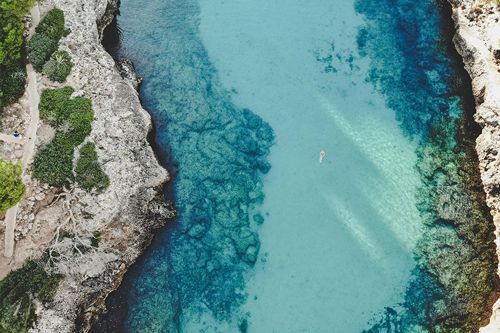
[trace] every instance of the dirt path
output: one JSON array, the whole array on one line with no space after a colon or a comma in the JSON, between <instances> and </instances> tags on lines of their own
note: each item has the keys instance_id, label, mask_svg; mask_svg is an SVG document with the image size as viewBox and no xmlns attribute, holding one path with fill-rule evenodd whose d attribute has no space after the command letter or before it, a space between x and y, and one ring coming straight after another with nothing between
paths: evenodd
<instances>
[{"instance_id":1,"label":"dirt path","mask_svg":"<svg viewBox=\"0 0 500 333\"><path fill-rule=\"evenodd\" d=\"M30 116L30 121L26 131L24 140L20 143L24 143L22 163L23 178L25 178L26 169L33 157L35 145L37 128L39 121L39 109L38 111L39 95L37 89L37 81L36 74L31 64L27 64L27 82L28 80L27 92ZM9 258L13 256L15 243L15 227L18 208L18 204L8 210L5 217L6 228L5 231L5 241L4 256ZM40 18L40 13L38 5L37 3L31 11L32 19L32 26L29 34L30 38L34 32L35 27L38 25ZM17 144L19 143L15 138ZM5 140L1 139L4 141L9 142Z\"/></svg>"},{"instance_id":2,"label":"dirt path","mask_svg":"<svg viewBox=\"0 0 500 333\"><path fill-rule=\"evenodd\" d=\"M22 164L23 166L23 175L25 171L27 166L31 161L33 157L35 145L37 130L39 122L39 113L38 106L40 98L37 88L37 81L36 74L31 64L27 64L28 86L28 97L30 112L30 121L29 125L25 134L25 143L24 147Z\"/></svg>"}]
</instances>

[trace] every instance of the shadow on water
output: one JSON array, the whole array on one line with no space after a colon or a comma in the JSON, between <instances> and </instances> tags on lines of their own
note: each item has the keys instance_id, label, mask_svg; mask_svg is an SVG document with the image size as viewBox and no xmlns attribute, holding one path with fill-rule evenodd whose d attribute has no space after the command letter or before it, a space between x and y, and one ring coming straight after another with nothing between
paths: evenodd
<instances>
[{"instance_id":1,"label":"shadow on water","mask_svg":"<svg viewBox=\"0 0 500 333\"><path fill-rule=\"evenodd\" d=\"M114 17L111 23L104 29L103 33L102 44L106 51L116 60L118 57L121 46L122 36L122 31L118 23L119 10Z\"/></svg>"},{"instance_id":2,"label":"shadow on water","mask_svg":"<svg viewBox=\"0 0 500 333\"><path fill-rule=\"evenodd\" d=\"M119 8L116 14L110 24L104 29L102 39L102 44L106 51L112 56L115 61L122 59L127 56L122 53L122 44L123 32L119 24L118 19L120 13ZM152 127L148 134L147 139L161 165L166 169L167 169L172 179L174 178L178 168L177 164L170 157L170 153L167 148L160 148L160 144L156 141L157 135L156 136L157 127L155 122L152 122ZM172 190L172 186L167 185L165 188L165 196L171 200L174 198L174 191ZM142 97L139 89L139 98L144 109L145 107L143 102L142 104Z\"/></svg>"},{"instance_id":3,"label":"shadow on water","mask_svg":"<svg viewBox=\"0 0 500 333\"><path fill-rule=\"evenodd\" d=\"M126 325L126 320L128 315L130 290L133 289L133 282L142 271L147 259L145 255L141 255L134 264L127 272L119 288L111 293L106 301L106 313L98 316L89 333L123 333L127 332ZM164 186L164 196L169 200L175 202L175 193L173 185L173 180L178 169L177 164L169 158L169 152L160 148L156 140L156 124L152 121L152 127L148 135L147 139L160 163L164 168L168 170L171 180ZM124 55L121 53L122 31L118 23L119 9L111 23L104 29L103 33L102 44L107 52L117 61ZM168 244L168 230L173 228L177 222L177 218L168 222L168 226L164 227L165 232L158 232L155 236L150 246L154 246L154 243ZM165 248L165 244L160 247L156 245L156 248Z\"/></svg>"}]
</instances>

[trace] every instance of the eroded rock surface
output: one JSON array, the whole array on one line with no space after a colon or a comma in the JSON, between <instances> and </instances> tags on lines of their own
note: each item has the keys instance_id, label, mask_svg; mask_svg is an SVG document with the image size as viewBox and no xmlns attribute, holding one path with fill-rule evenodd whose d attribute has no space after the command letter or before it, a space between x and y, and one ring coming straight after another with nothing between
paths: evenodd
<instances>
[{"instance_id":1,"label":"eroded rock surface","mask_svg":"<svg viewBox=\"0 0 500 333\"><path fill-rule=\"evenodd\" d=\"M481 177L487 196L487 202L491 210L496 228L496 235L497 253L500 257L500 115L500 5L495 1L449 0L453 7L453 17L456 27L456 34L454 38L454 42L458 52L462 55L466 69L471 77L473 92L476 103L476 109L475 120L482 126L482 132L476 142L476 149L479 157ZM490 324L480 330L484 333L500 331L500 299L494 306Z\"/></svg>"},{"instance_id":2,"label":"eroded rock surface","mask_svg":"<svg viewBox=\"0 0 500 333\"><path fill-rule=\"evenodd\" d=\"M149 115L142 107L132 81L122 79L111 56L105 52L100 42L100 35L105 26L110 23L118 4L117 0L46 0L39 5L42 15L55 6L64 11L67 26L72 32L60 42L60 49L65 50L71 55L74 66L71 74L65 84L53 84L38 73L37 85L40 92L45 88L69 85L75 87L75 93L91 98L95 117L91 133L86 140L94 142L103 169L110 178L110 186L102 194L85 192L77 187L69 189L57 189L30 179L26 197L21 201L16 230L16 248L13 260L0 260L0 274L19 267L27 257L39 258L64 276L53 302L37 305L37 324L30 332L83 332L88 330L92 316L103 309L105 297L118 286L127 268L132 264L152 238L154 229L164 224L175 213L162 194L163 185L169 178L168 173L159 164L146 138L152 126ZM48 125L39 124L37 146L42 146L50 135ZM51 259L49 248L53 248L57 254Z\"/></svg>"}]
</instances>

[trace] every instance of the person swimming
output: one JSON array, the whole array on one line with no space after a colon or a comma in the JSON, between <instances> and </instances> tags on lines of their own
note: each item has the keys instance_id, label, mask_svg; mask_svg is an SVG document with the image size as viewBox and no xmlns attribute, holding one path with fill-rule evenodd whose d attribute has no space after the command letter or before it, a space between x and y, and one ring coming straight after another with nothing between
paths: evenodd
<instances>
[{"instance_id":1,"label":"person swimming","mask_svg":"<svg viewBox=\"0 0 500 333\"><path fill-rule=\"evenodd\" d=\"M322 150L321 152L320 150L319 157L319 162L322 163L324 158L326 157L326 152Z\"/></svg>"}]
</instances>

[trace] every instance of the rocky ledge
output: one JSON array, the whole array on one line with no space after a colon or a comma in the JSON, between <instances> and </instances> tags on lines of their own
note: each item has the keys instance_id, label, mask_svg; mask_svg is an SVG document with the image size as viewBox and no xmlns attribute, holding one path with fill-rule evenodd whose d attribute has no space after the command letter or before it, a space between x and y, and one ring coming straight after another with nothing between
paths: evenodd
<instances>
[{"instance_id":1,"label":"rocky ledge","mask_svg":"<svg viewBox=\"0 0 500 333\"><path fill-rule=\"evenodd\" d=\"M482 132L476 141L476 149L479 157L481 177L487 197L487 203L491 210L496 229L497 254L500 258L500 2L496 0L449 0L453 7L453 18L455 22L456 30L454 41L457 50L462 56L466 69L471 77L476 106L475 120L482 128ZM481 329L481 333L500 332L500 299L493 306L493 313L489 325Z\"/></svg>"},{"instance_id":2,"label":"rocky ledge","mask_svg":"<svg viewBox=\"0 0 500 333\"><path fill-rule=\"evenodd\" d=\"M35 211L28 233L19 233L16 251L51 262L54 270L64 276L54 300L47 304L37 304L37 325L29 332L85 332L89 330L92 318L104 309L104 300L111 291L117 288L126 270L138 257L151 239L155 229L163 225L174 213L173 209L167 204L162 194L163 185L169 178L167 172L159 165L147 138L151 125L149 114L142 108L133 82L123 79L116 67L113 59L101 46L100 34L116 10L119 0L47 0L40 3L40 10L42 15L54 6L64 10L67 26L72 32L61 40L60 48L70 53L75 66L66 84L74 87L76 92L91 99L95 116L89 140L95 142L99 160L110 180L110 187L101 194L86 192L77 188L60 190L39 185L35 180L29 186L29 192L39 193L51 199ZM30 243L39 236L36 230L59 235L44 245ZM38 91L55 85L38 75ZM78 243L95 242L89 251L80 251ZM47 257L47 248L55 248L56 258ZM43 143L44 125L39 127L39 145ZM25 199L19 206L27 208Z\"/></svg>"}]
</instances>

